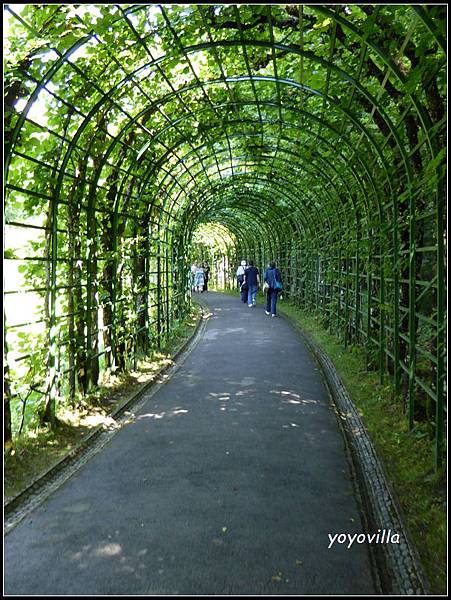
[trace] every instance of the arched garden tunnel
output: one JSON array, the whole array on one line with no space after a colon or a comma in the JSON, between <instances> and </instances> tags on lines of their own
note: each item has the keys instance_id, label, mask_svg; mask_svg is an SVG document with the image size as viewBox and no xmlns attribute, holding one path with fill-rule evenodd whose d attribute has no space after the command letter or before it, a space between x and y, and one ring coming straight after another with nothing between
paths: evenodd
<instances>
[{"instance_id":1,"label":"arched garden tunnel","mask_svg":"<svg viewBox=\"0 0 451 600\"><path fill-rule=\"evenodd\" d=\"M444 447L445 413L445 251L446 9L444 5L148 5L29 5L6 5L5 132L5 265L6 439L24 407L40 407L51 422L60 404L96 387L103 371L129 368L139 353L147 354L188 310L191 298L189 277L192 239L207 226L223 231L229 282L241 257L252 258L261 268L272 258L281 269L288 299L321 315L324 325L345 343L364 346L368 367L379 370L381 380L391 381L395 395L404 403L410 427L419 419L430 424L439 464Z\"/></svg>"}]
</instances>

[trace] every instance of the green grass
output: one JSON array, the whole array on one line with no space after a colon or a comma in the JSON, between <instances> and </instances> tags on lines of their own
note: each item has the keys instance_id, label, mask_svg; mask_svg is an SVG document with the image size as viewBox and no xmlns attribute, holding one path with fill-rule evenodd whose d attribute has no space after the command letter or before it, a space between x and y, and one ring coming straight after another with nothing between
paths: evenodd
<instances>
[{"instance_id":1,"label":"green grass","mask_svg":"<svg viewBox=\"0 0 451 600\"><path fill-rule=\"evenodd\" d=\"M345 347L321 325L321 318L281 300L278 304L278 311L294 320L330 358L356 406L386 471L403 512L408 529L417 549L434 594L445 594L447 581L446 566L447 531L446 508L446 490L445 471L435 472L434 446L422 424L417 423L413 431L409 432L407 419L400 401L393 398L391 385L380 385L378 373L366 370L364 352L358 347Z\"/></svg>"}]
</instances>

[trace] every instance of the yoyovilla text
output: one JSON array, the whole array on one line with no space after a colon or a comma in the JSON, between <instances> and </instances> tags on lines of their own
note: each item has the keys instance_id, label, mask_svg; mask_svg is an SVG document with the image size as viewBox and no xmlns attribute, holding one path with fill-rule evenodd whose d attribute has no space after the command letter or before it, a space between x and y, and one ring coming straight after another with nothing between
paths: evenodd
<instances>
[{"instance_id":1,"label":"yoyovilla text","mask_svg":"<svg viewBox=\"0 0 451 600\"><path fill-rule=\"evenodd\" d=\"M398 533L392 533L392 529L378 529L377 533L357 533L353 534L345 533L328 534L330 542L328 548L330 549L336 541L339 544L343 544L347 543L348 550L355 542L359 544L367 543L372 544L374 543L379 544L400 544L400 537Z\"/></svg>"}]
</instances>

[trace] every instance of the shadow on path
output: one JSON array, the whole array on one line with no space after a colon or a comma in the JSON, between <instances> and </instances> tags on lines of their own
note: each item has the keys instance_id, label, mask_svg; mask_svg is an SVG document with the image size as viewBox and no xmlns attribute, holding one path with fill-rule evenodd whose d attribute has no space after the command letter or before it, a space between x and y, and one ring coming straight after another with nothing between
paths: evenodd
<instances>
[{"instance_id":1,"label":"shadow on path","mask_svg":"<svg viewBox=\"0 0 451 600\"><path fill-rule=\"evenodd\" d=\"M85 466L5 537L4 586L5 594L62 595L300 595L304 594L359 595L379 593L373 581L367 544L335 544L330 548L329 535L364 533L343 439L318 367L296 332L284 320L267 317L261 305L251 309L232 296L208 293L201 296L212 312L202 339L175 374Z\"/></svg>"}]
</instances>

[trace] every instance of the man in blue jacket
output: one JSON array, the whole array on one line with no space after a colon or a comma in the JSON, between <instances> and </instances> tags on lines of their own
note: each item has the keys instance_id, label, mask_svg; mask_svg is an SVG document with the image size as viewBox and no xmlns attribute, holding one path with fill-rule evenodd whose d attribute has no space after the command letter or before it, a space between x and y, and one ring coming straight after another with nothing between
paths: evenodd
<instances>
[{"instance_id":1,"label":"man in blue jacket","mask_svg":"<svg viewBox=\"0 0 451 600\"><path fill-rule=\"evenodd\" d=\"M271 261L268 268L266 269L264 277L264 281L268 284L269 287L267 291L266 304L266 311L265 311L267 315L271 314L273 318L277 316L276 307L278 294L282 289L282 281L280 271L276 268L275 263Z\"/></svg>"},{"instance_id":2,"label":"man in blue jacket","mask_svg":"<svg viewBox=\"0 0 451 600\"><path fill-rule=\"evenodd\" d=\"M249 308L255 306L256 302L256 296L258 288L260 282L259 275L259 271L257 267L255 267L253 261L249 261L249 266L245 270L245 283L247 284L248 292L247 300Z\"/></svg>"}]
</instances>

